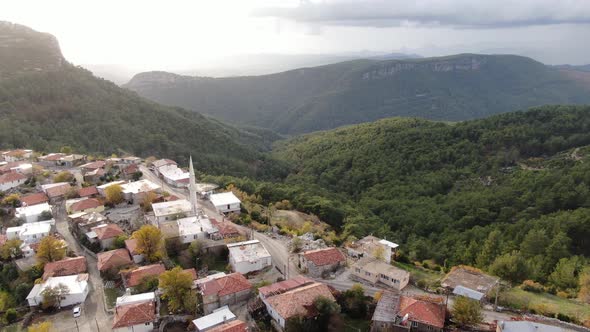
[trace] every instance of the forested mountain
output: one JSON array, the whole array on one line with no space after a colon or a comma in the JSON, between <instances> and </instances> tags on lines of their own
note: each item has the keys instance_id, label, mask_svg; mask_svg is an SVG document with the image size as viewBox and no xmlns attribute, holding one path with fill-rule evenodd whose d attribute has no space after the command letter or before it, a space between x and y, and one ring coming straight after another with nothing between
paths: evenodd
<instances>
[{"instance_id":1,"label":"forested mountain","mask_svg":"<svg viewBox=\"0 0 590 332\"><path fill-rule=\"evenodd\" d=\"M255 175L268 172L265 168L270 165L259 151L268 149L272 141L279 137L269 131L257 129L245 130L226 125L195 112L158 105L112 83L95 77L88 71L70 64L64 60L55 39L22 26L2 23L0 29L0 148L25 147L47 152L57 151L61 146L70 145L75 151L106 154L126 152L144 156L153 155L175 159L187 163L191 153L196 167L206 172Z\"/></svg>"},{"instance_id":2,"label":"forested mountain","mask_svg":"<svg viewBox=\"0 0 590 332\"><path fill-rule=\"evenodd\" d=\"M413 260L433 259L440 265L472 264L492 271L498 258L517 250L516 256L508 258L527 263L519 274L501 275L509 280L521 281L525 278L546 281L561 258L576 256L590 258L590 107L574 106L550 106L458 123L446 123L410 118L394 118L299 137L276 145L273 154L295 168L283 183L257 183L242 179L218 179L232 183L262 199L264 204L288 199L295 208L316 214L342 231L341 239L357 238L372 233L402 244L403 251Z\"/></svg>"},{"instance_id":3,"label":"forested mountain","mask_svg":"<svg viewBox=\"0 0 590 332\"><path fill-rule=\"evenodd\" d=\"M334 128L344 125L365 122L393 116L406 116L453 121L480 118L495 114L544 104L581 103L590 102L590 83L573 75L568 75L558 68L546 66L529 58L510 55L488 55L463 54L447 57L397 60L358 60L311 68L304 68L271 75L227 78L213 78L181 76L164 72L149 72L136 75L126 86L143 96L164 104L179 106L205 113L229 122L252 124L288 134L295 134Z\"/></svg>"}]
</instances>

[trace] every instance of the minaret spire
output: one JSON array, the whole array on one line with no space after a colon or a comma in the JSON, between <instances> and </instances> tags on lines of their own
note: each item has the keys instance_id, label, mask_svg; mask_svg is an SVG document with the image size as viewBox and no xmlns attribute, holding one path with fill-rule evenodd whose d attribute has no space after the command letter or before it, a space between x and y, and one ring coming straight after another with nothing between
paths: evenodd
<instances>
[{"instance_id":1,"label":"minaret spire","mask_svg":"<svg viewBox=\"0 0 590 332\"><path fill-rule=\"evenodd\" d=\"M195 175L193 166L192 155L189 158L189 195L191 206L191 211L193 216L197 216L198 212L197 199L197 192L195 179Z\"/></svg>"}]
</instances>

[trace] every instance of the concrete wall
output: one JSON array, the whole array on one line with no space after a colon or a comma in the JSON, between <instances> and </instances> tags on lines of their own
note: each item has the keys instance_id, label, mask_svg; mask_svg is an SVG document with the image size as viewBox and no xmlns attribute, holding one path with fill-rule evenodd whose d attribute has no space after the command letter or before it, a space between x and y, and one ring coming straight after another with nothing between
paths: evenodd
<instances>
[{"instance_id":1,"label":"concrete wall","mask_svg":"<svg viewBox=\"0 0 590 332\"><path fill-rule=\"evenodd\" d=\"M215 207L220 213L239 212L241 209L240 203L234 203L236 204L225 205L215 206Z\"/></svg>"},{"instance_id":2,"label":"concrete wall","mask_svg":"<svg viewBox=\"0 0 590 332\"><path fill-rule=\"evenodd\" d=\"M18 180L4 183L0 184L0 191L6 191L12 188L18 187L19 186L25 183L26 179L20 179L22 180Z\"/></svg>"},{"instance_id":3,"label":"concrete wall","mask_svg":"<svg viewBox=\"0 0 590 332\"><path fill-rule=\"evenodd\" d=\"M247 261L235 262L233 258L230 253L229 262L235 272L240 272L238 273L246 274L250 272L261 270L267 267L272 265L272 259L270 256L257 259L256 261L251 263Z\"/></svg>"}]
</instances>

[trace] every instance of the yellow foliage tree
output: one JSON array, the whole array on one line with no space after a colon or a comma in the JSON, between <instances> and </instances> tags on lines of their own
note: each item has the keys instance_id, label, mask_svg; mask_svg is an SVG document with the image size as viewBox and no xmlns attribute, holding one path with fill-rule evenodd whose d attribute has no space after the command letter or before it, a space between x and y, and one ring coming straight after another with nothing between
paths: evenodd
<instances>
[{"instance_id":1,"label":"yellow foliage tree","mask_svg":"<svg viewBox=\"0 0 590 332\"><path fill-rule=\"evenodd\" d=\"M168 301L168 307L172 313L182 309L190 309L188 308L184 308L185 298L188 293L189 295L193 283L191 274L182 270L181 268L177 266L171 270L165 272L160 275L159 287L162 291L162 297Z\"/></svg>"},{"instance_id":2,"label":"yellow foliage tree","mask_svg":"<svg viewBox=\"0 0 590 332\"><path fill-rule=\"evenodd\" d=\"M381 260L383 261L385 257L385 250L383 246L380 245L376 247L373 252L373 257L376 259Z\"/></svg>"},{"instance_id":3,"label":"yellow foliage tree","mask_svg":"<svg viewBox=\"0 0 590 332\"><path fill-rule=\"evenodd\" d=\"M143 225L140 229L136 231L132 234L132 238L137 240L137 251L145 256L150 262L154 262L160 260L164 255L164 243L162 234L160 230L152 225Z\"/></svg>"},{"instance_id":4,"label":"yellow foliage tree","mask_svg":"<svg viewBox=\"0 0 590 332\"><path fill-rule=\"evenodd\" d=\"M52 323L49 321L45 321L43 322L37 323L32 325L28 328L28 332L54 332L55 330Z\"/></svg>"},{"instance_id":5,"label":"yellow foliage tree","mask_svg":"<svg viewBox=\"0 0 590 332\"><path fill-rule=\"evenodd\" d=\"M578 295L578 299L583 302L590 304L590 266L583 268L583 270L579 276L579 285L580 289Z\"/></svg>"},{"instance_id":6,"label":"yellow foliage tree","mask_svg":"<svg viewBox=\"0 0 590 332\"><path fill-rule=\"evenodd\" d=\"M151 191L144 195L141 205L142 206L144 211L147 212L151 211L152 209L152 203L156 200L157 196L157 195L155 192Z\"/></svg>"},{"instance_id":7,"label":"yellow foliage tree","mask_svg":"<svg viewBox=\"0 0 590 332\"><path fill-rule=\"evenodd\" d=\"M64 245L62 241L53 236L47 236L42 238L39 244L36 257L39 265L43 266L47 263L57 261L63 259L65 256L66 250Z\"/></svg>"},{"instance_id":8,"label":"yellow foliage tree","mask_svg":"<svg viewBox=\"0 0 590 332\"><path fill-rule=\"evenodd\" d=\"M6 196L2 201L3 206L4 205L7 205L16 206L16 205L19 201L20 197L19 195L15 193L16 194L11 194Z\"/></svg>"},{"instance_id":9,"label":"yellow foliage tree","mask_svg":"<svg viewBox=\"0 0 590 332\"><path fill-rule=\"evenodd\" d=\"M108 202L115 205L123 202L124 198L121 185L116 184L115 184L108 186L105 190L105 194L107 202Z\"/></svg>"},{"instance_id":10,"label":"yellow foliage tree","mask_svg":"<svg viewBox=\"0 0 590 332\"><path fill-rule=\"evenodd\" d=\"M74 177L71 173L66 171L63 171L54 176L53 181L54 183L65 182L71 182L74 178Z\"/></svg>"}]
</instances>

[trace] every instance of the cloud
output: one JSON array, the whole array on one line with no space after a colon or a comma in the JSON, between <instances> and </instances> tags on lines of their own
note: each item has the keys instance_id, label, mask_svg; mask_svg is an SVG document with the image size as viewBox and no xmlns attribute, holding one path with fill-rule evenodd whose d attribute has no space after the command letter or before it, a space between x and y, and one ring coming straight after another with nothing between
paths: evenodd
<instances>
[{"instance_id":1,"label":"cloud","mask_svg":"<svg viewBox=\"0 0 590 332\"><path fill-rule=\"evenodd\" d=\"M275 17L284 18L300 22L327 25L373 27L417 26L438 27L442 26L460 28L477 29L564 24L590 24L590 1L586 0L432 0L324 0L317 2L303 0L298 6L290 7L261 7L254 10L251 15L261 17Z\"/></svg>"}]
</instances>

